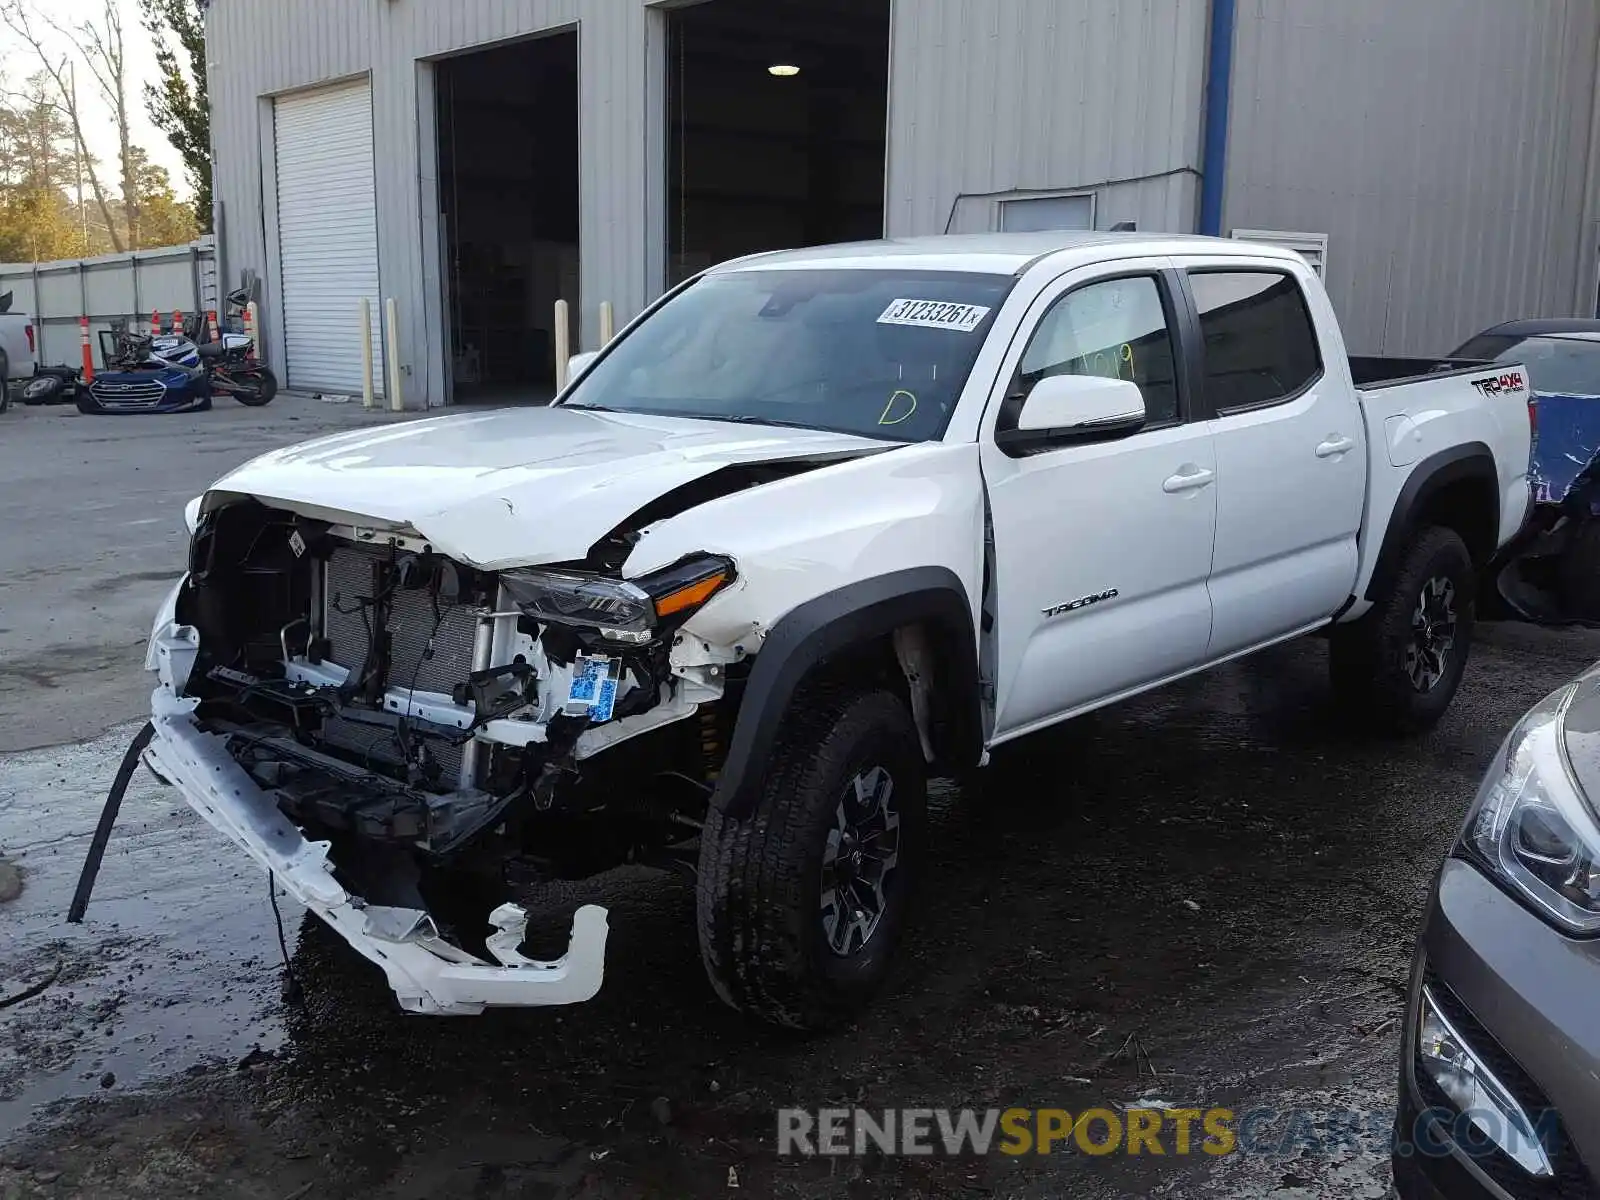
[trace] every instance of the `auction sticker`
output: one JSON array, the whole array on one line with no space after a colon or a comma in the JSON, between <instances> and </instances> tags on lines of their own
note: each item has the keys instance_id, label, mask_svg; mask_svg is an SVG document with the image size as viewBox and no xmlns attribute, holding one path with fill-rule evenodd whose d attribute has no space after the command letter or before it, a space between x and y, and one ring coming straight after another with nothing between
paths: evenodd
<instances>
[{"instance_id":1,"label":"auction sticker","mask_svg":"<svg viewBox=\"0 0 1600 1200\"><path fill-rule=\"evenodd\" d=\"M987 307L949 302L909 299L895 299L876 320L880 324L944 329L967 333L975 331L991 310Z\"/></svg>"},{"instance_id":2,"label":"auction sticker","mask_svg":"<svg viewBox=\"0 0 1600 1200\"><path fill-rule=\"evenodd\" d=\"M587 714L594 722L610 721L615 706L617 683L613 668L613 660L606 656L590 655L579 652L575 663L568 699L564 710L570 715Z\"/></svg>"}]
</instances>

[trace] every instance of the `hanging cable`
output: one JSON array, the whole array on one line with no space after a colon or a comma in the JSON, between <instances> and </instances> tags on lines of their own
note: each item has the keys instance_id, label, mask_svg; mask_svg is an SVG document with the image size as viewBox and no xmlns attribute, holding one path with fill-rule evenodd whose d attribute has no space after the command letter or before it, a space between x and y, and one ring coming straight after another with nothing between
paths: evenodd
<instances>
[{"instance_id":1,"label":"hanging cable","mask_svg":"<svg viewBox=\"0 0 1600 1200\"><path fill-rule=\"evenodd\" d=\"M283 920L277 899L274 878L268 870L269 898L276 925L277 937L284 966L284 976L281 993L283 1002L291 1005L300 1003L303 997L302 989L292 967L286 941Z\"/></svg>"}]
</instances>

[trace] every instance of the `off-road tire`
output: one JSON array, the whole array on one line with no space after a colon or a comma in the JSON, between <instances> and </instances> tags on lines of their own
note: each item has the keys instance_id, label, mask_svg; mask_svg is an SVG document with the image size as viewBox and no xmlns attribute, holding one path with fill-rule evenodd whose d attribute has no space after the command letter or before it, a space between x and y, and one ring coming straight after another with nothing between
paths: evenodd
<instances>
[{"instance_id":1,"label":"off-road tire","mask_svg":"<svg viewBox=\"0 0 1600 1200\"><path fill-rule=\"evenodd\" d=\"M1360 620L1334 628L1330 646L1330 676L1337 705L1352 721L1376 733L1392 736L1416 735L1433 727L1448 708L1460 684L1470 652L1474 623L1478 579L1469 551L1460 536L1451 529L1433 526L1418 530L1402 554L1388 590ZM1425 689L1415 682L1406 665L1407 650L1413 645L1413 622L1426 586L1438 579L1448 580L1453 589L1453 644L1443 658L1444 669L1437 681Z\"/></svg>"},{"instance_id":2,"label":"off-road tire","mask_svg":"<svg viewBox=\"0 0 1600 1200\"><path fill-rule=\"evenodd\" d=\"M752 811L743 817L709 813L701 840L697 894L697 925L703 962L716 993L730 1006L776 1025L805 1030L822 1029L849 1018L869 1001L886 979L915 894L926 845L926 769L917 732L904 702L889 691L811 693L797 698L767 769L764 785ZM848 955L835 954L827 943L821 910L823 863L843 794L857 776L881 766L892 778L894 807L899 819L899 862L883 883L887 903L867 942Z\"/></svg>"}]
</instances>

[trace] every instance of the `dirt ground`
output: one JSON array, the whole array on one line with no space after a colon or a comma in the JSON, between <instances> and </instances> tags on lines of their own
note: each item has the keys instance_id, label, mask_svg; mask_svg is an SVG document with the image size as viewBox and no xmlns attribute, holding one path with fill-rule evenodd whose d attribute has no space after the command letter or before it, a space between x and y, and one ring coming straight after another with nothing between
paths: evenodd
<instances>
[{"instance_id":1,"label":"dirt ground","mask_svg":"<svg viewBox=\"0 0 1600 1200\"><path fill-rule=\"evenodd\" d=\"M606 986L589 1005L458 1019L409 1018L397 1011L379 975L315 923L286 907L287 938L305 1002L287 1006L266 879L147 775L131 789L86 924L69 928L62 917L111 773L141 714L141 633L182 548L178 510L213 474L335 418L295 401L244 422L230 414L108 424L33 413L0 436L0 707L0 850L22 867L22 896L0 906L0 1002L46 983L36 996L0 1009L0 1196L308 1198L777 1196L782 1197L1383 1197L1402 990L1425 893L1500 737L1529 703L1600 656L1600 635L1485 626L1457 706L1435 733L1413 742L1373 743L1342 731L1327 708L1323 645L1313 640L1281 649L1009 746L975 785L935 797L935 858L893 988L855 1027L821 1038L787 1037L753 1026L717 1003L697 962L689 885L656 875L617 873L588 890L612 912ZM935 1107L1226 1107L1286 1133L1231 1155L1088 1155L811 1159L776 1154L778 1109ZM112 601L111 578L145 573L152 585ZM64 516L61 496L105 496ZM60 466L47 488L37 461L48 452ZM124 435L142 448L95 445ZM1366 1136L1338 1136L1353 1118Z\"/></svg>"}]
</instances>

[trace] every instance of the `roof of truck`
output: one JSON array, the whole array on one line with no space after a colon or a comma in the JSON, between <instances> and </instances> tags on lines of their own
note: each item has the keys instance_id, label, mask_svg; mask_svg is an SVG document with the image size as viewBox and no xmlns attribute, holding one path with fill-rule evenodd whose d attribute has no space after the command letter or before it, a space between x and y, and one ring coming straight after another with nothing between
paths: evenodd
<instances>
[{"instance_id":1,"label":"roof of truck","mask_svg":"<svg viewBox=\"0 0 1600 1200\"><path fill-rule=\"evenodd\" d=\"M1296 259L1294 251L1264 243L1186 235L1116 232L1050 231L1030 233L987 233L887 239L777 251L740 258L712 268L710 273L807 267L855 269L889 265L886 260L903 269L1012 274L1019 274L1040 260L1064 251L1094 251L1116 246L1122 254L1223 253Z\"/></svg>"}]
</instances>

